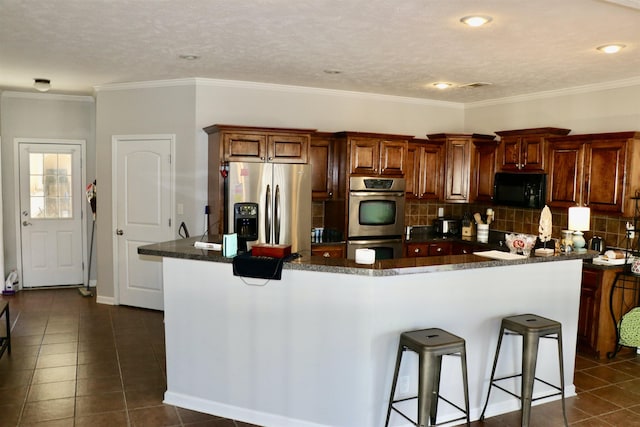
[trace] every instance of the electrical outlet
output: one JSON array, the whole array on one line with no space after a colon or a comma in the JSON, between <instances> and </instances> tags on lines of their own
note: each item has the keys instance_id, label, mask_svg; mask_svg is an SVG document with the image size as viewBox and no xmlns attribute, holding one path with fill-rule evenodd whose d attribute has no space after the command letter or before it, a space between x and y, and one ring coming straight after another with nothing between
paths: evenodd
<instances>
[{"instance_id":1,"label":"electrical outlet","mask_svg":"<svg viewBox=\"0 0 640 427\"><path fill-rule=\"evenodd\" d=\"M634 225L630 222L626 222L627 238L632 239L635 237L635 230Z\"/></svg>"}]
</instances>

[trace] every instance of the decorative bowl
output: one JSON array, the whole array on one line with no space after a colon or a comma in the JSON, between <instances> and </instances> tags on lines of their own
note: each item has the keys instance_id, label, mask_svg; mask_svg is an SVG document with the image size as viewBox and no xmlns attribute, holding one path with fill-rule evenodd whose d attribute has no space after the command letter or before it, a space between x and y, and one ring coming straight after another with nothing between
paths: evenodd
<instances>
[{"instance_id":1,"label":"decorative bowl","mask_svg":"<svg viewBox=\"0 0 640 427\"><path fill-rule=\"evenodd\" d=\"M505 234L505 241L511 253L521 253L526 256L529 256L536 242L536 236L525 234L516 234L512 233L510 234Z\"/></svg>"}]
</instances>

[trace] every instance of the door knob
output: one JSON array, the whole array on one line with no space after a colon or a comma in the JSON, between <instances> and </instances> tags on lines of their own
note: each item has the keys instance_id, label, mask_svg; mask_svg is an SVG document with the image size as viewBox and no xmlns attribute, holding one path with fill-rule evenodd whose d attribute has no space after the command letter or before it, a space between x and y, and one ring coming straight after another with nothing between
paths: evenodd
<instances>
[{"instance_id":1,"label":"door knob","mask_svg":"<svg viewBox=\"0 0 640 427\"><path fill-rule=\"evenodd\" d=\"M25 221L22 222L23 227L24 226L29 226L33 224L29 222L25 220Z\"/></svg>"},{"instance_id":2,"label":"door knob","mask_svg":"<svg viewBox=\"0 0 640 427\"><path fill-rule=\"evenodd\" d=\"M116 233L117 235L121 235L125 234L122 232L124 231L120 229L116 229Z\"/></svg>"}]
</instances>

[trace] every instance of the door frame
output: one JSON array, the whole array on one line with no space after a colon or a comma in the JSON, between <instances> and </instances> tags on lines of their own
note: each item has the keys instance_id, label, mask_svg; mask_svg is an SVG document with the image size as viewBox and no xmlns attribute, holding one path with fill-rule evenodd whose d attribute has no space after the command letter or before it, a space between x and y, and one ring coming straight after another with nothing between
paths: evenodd
<instances>
[{"instance_id":1,"label":"door frame","mask_svg":"<svg viewBox=\"0 0 640 427\"><path fill-rule=\"evenodd\" d=\"M81 229L82 249L83 281L84 286L87 282L88 278L87 257L88 242L87 241L87 232L88 222L87 207L85 201L86 195L83 190L86 188L87 181L86 176L86 140L43 138L16 137L13 139L14 161L14 211L15 215L14 224L16 232L16 269L20 282L19 287L22 288L22 268L23 264L22 253L22 247L20 189L20 144L39 144L62 145L64 144L81 146L80 163L81 195L81 219L82 225Z\"/></svg>"},{"instance_id":2,"label":"door frame","mask_svg":"<svg viewBox=\"0 0 640 427\"><path fill-rule=\"evenodd\" d=\"M175 236L175 220L176 216L175 197L175 181L176 177L175 168L175 150L176 134L126 134L124 135L112 135L112 143L111 147L112 159L111 167L112 211L111 223L113 271L113 284L114 290L113 305L120 305L119 262L118 239L115 231L118 227L117 221L118 217L117 212L119 201L119 195L117 189L117 149L118 143L127 140L143 141L148 140L166 139L170 141L170 153L171 161L169 166L171 175L169 193L171 209L170 208L171 228L172 232Z\"/></svg>"}]
</instances>

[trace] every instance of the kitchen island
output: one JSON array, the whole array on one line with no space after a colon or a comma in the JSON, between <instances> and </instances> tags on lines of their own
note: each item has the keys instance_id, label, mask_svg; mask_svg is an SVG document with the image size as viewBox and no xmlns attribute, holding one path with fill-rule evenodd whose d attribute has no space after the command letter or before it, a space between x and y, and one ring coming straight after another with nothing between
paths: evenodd
<instances>
[{"instance_id":1,"label":"kitchen island","mask_svg":"<svg viewBox=\"0 0 640 427\"><path fill-rule=\"evenodd\" d=\"M231 261L217 252L193 248L193 238L140 247L140 254L163 256L167 378L166 403L263 426L346 427L380 427L384 425L399 336L405 330L439 327L467 339L471 419L477 419L484 404L501 317L532 312L561 322L563 326L566 396L574 395L573 378L582 260L597 255L593 253L524 258L511 261L496 260L473 255L463 255L378 261L372 265L360 265L348 260L305 256L284 265L281 281L233 276ZM444 357L440 392L455 402L461 402L459 358ZM542 340L536 376L557 384L558 374L555 341ZM400 374L399 394L411 395L417 388L417 358L406 355ZM507 337L502 344L501 370L512 374L519 364L519 338ZM502 392L493 392L486 416L519 409L518 401ZM392 416L391 426L411 425L397 416ZM446 417L450 409L443 405L439 413ZM534 396L544 389L536 387Z\"/></svg>"}]
</instances>

